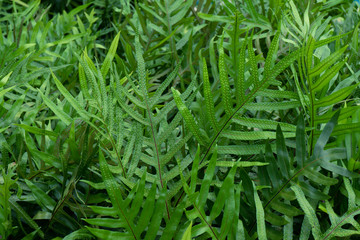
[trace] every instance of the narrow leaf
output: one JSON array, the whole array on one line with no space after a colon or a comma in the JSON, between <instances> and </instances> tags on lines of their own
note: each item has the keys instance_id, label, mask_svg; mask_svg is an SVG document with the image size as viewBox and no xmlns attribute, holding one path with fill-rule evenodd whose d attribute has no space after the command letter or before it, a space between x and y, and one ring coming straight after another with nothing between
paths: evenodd
<instances>
[{"instance_id":1,"label":"narrow leaf","mask_svg":"<svg viewBox=\"0 0 360 240\"><path fill-rule=\"evenodd\" d=\"M257 227L257 231L258 239L261 240L267 240L267 235L266 231L265 218L264 209L262 205L261 201L258 195L257 191L254 191L254 197L256 209L256 215Z\"/></svg>"},{"instance_id":2,"label":"narrow leaf","mask_svg":"<svg viewBox=\"0 0 360 240\"><path fill-rule=\"evenodd\" d=\"M214 131L217 131L218 129L218 123L215 118L215 113L214 104L213 95L211 91L211 88L209 80L208 70L205 58L203 58L203 74L204 90L205 104L206 108L206 112L207 116L210 121L211 126L213 127Z\"/></svg>"},{"instance_id":3,"label":"narrow leaf","mask_svg":"<svg viewBox=\"0 0 360 240\"><path fill-rule=\"evenodd\" d=\"M222 37L219 44L219 50L218 48L219 54L219 74L221 86L222 101L224 102L224 106L226 114L230 116L231 116L232 112L232 103L230 93L230 87L227 70L226 71L225 56L223 45L223 37Z\"/></svg>"},{"instance_id":4,"label":"narrow leaf","mask_svg":"<svg viewBox=\"0 0 360 240\"><path fill-rule=\"evenodd\" d=\"M120 31L119 31L112 42L109 50L105 58L101 68L101 73L103 78L105 79L108 72L110 68L111 64L112 61L115 56L118 45L119 40L120 36Z\"/></svg>"},{"instance_id":5,"label":"narrow leaf","mask_svg":"<svg viewBox=\"0 0 360 240\"><path fill-rule=\"evenodd\" d=\"M53 72L51 70L51 73L57 86L59 90L67 100L74 108L78 113L80 116L86 120L89 120L90 118L87 112L82 108L78 102L68 91L57 78Z\"/></svg>"},{"instance_id":6,"label":"narrow leaf","mask_svg":"<svg viewBox=\"0 0 360 240\"><path fill-rule=\"evenodd\" d=\"M180 92L173 88L172 89L174 99L179 110L184 119L184 120L188 127L197 140L201 145L206 145L200 132L200 128L199 127L196 123L194 119L189 110L183 102L180 97Z\"/></svg>"}]
</instances>

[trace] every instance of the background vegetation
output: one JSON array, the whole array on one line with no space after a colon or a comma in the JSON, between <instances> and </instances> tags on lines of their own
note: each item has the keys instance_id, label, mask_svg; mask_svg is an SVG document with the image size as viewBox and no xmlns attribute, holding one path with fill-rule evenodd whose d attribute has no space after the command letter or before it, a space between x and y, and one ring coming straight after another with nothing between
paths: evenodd
<instances>
[{"instance_id":1,"label":"background vegetation","mask_svg":"<svg viewBox=\"0 0 360 240\"><path fill-rule=\"evenodd\" d=\"M42 1L0 0L0 239L286 239L356 239L360 234L360 174L359 23L359 3L346 0L307 0L303 1L281 0L225 0L221 1L199 0L166 0Z\"/></svg>"}]
</instances>

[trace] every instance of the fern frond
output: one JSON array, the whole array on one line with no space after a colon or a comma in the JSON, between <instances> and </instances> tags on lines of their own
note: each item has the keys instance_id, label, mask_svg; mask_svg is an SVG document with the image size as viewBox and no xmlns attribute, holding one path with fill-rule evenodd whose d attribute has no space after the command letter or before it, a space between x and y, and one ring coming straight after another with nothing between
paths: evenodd
<instances>
[{"instance_id":1,"label":"fern frond","mask_svg":"<svg viewBox=\"0 0 360 240\"><path fill-rule=\"evenodd\" d=\"M218 123L216 119L215 118L215 113L213 97L211 90L211 86L210 85L208 71L206 61L204 57L203 60L203 75L204 89L204 93L206 109L207 116L210 121L211 125L216 132L218 129Z\"/></svg>"},{"instance_id":2,"label":"fern frond","mask_svg":"<svg viewBox=\"0 0 360 240\"><path fill-rule=\"evenodd\" d=\"M119 40L120 36L120 30L116 35L114 39L111 44L110 48L107 54L101 67L101 71L102 77L103 78L105 79L110 68L111 62L112 64L113 59L115 56L118 45Z\"/></svg>"},{"instance_id":3,"label":"fern frond","mask_svg":"<svg viewBox=\"0 0 360 240\"><path fill-rule=\"evenodd\" d=\"M196 123L194 119L189 110L183 102L180 97L180 92L173 88L172 87L173 96L174 94L174 99L178 108L182 115L189 129L194 136L201 145L206 145L206 143L203 139L202 135L201 135L199 126Z\"/></svg>"},{"instance_id":4,"label":"fern frond","mask_svg":"<svg viewBox=\"0 0 360 240\"><path fill-rule=\"evenodd\" d=\"M80 70L79 75L80 73L83 78L83 73L81 72L84 71L85 75L90 83L92 92L90 93L89 91L88 93L90 99L95 99L96 101L100 101L99 104L101 104L101 94L96 80L95 75L96 70L92 69L91 68L89 65L89 61L86 61L85 52L81 58L79 56L79 61L82 67L82 70ZM94 98L90 97L92 95L94 95ZM84 85L84 84L85 83L81 84Z\"/></svg>"},{"instance_id":5,"label":"fern frond","mask_svg":"<svg viewBox=\"0 0 360 240\"><path fill-rule=\"evenodd\" d=\"M73 119L55 104L46 96L39 90L39 92L44 102L59 118L61 120L67 125L72 124L70 123L74 120Z\"/></svg>"},{"instance_id":6,"label":"fern frond","mask_svg":"<svg viewBox=\"0 0 360 240\"><path fill-rule=\"evenodd\" d=\"M254 196L256 208L257 229L257 232L259 240L266 240L267 238L265 222L265 218L264 209L262 205L261 201L258 195L257 191L254 191Z\"/></svg>"},{"instance_id":7,"label":"fern frond","mask_svg":"<svg viewBox=\"0 0 360 240\"><path fill-rule=\"evenodd\" d=\"M307 218L309 222L312 227L312 233L314 237L314 239L320 239L321 232L319 222L316 216L315 210L313 208L310 204L306 199L304 194L300 187L296 185L295 185L290 188L295 192L295 194L297 199Z\"/></svg>"},{"instance_id":8,"label":"fern frond","mask_svg":"<svg viewBox=\"0 0 360 240\"><path fill-rule=\"evenodd\" d=\"M52 75L54 79L55 83L59 90L69 102L79 114L83 119L87 120L91 119L89 115L82 107L78 102L67 90L57 78L53 72L51 72Z\"/></svg>"},{"instance_id":9,"label":"fern frond","mask_svg":"<svg viewBox=\"0 0 360 240\"><path fill-rule=\"evenodd\" d=\"M231 116L233 111L232 108L232 103L230 95L230 86L229 84L227 71L225 65L225 55L223 45L223 35L220 41L218 46L219 50L219 75L221 86L222 99L224 103L224 105L225 111L228 116Z\"/></svg>"},{"instance_id":10,"label":"fern frond","mask_svg":"<svg viewBox=\"0 0 360 240\"><path fill-rule=\"evenodd\" d=\"M101 150L100 149L99 153L99 157L100 167L106 188L113 205L116 210L119 217L123 218L125 222L125 226L124 226L127 230L135 239L139 239L139 233L135 231L135 227L131 221L129 220L126 212L123 208L123 202L122 195L116 183L114 178L107 165L107 163ZM91 229L88 230L92 231Z\"/></svg>"},{"instance_id":11,"label":"fern frond","mask_svg":"<svg viewBox=\"0 0 360 240\"><path fill-rule=\"evenodd\" d=\"M179 70L181 66L181 60L176 66L175 68L167 77L160 85L157 89L153 96L151 98L151 108L155 106L154 105L158 103L159 100L161 95L162 95L165 90L175 78L178 73Z\"/></svg>"}]
</instances>

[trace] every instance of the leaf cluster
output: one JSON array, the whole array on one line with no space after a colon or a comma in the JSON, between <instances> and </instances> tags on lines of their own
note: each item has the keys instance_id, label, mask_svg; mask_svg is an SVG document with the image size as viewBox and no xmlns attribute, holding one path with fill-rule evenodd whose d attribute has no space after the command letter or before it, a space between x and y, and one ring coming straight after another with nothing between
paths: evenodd
<instances>
[{"instance_id":1,"label":"leaf cluster","mask_svg":"<svg viewBox=\"0 0 360 240\"><path fill-rule=\"evenodd\" d=\"M0 238L11 239L236 239L353 239L360 235L359 214L360 125L359 104L359 4L334 0L325 2L283 0L229 1L192 0L87 1L84 5L77 1L64 1L51 7L46 1L0 1Z\"/></svg>"}]
</instances>

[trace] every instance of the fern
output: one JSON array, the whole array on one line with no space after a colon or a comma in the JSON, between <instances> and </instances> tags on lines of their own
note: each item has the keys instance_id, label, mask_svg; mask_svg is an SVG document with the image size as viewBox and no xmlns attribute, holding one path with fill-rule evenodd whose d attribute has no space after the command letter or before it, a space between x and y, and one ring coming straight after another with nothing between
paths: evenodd
<instances>
[{"instance_id":1,"label":"fern","mask_svg":"<svg viewBox=\"0 0 360 240\"><path fill-rule=\"evenodd\" d=\"M103 239L109 239L115 237L134 239L154 239L158 234L162 235L162 239L170 239L175 235L176 226L182 215L182 209L180 208L173 212L171 220L167 222L166 227L159 227L165 213L166 195L166 185L161 191L158 197L156 197L156 184L152 184L151 189L145 189L146 172L145 171L139 183L134 186L126 199L122 199L122 195L101 151L100 152L100 165L105 185L111 200L113 207L105 207L93 206L92 210L96 213L101 215L105 212L113 218L99 218L86 219L85 221L92 225L114 229L119 231L108 230L88 227L89 231L96 236ZM126 229L126 232L121 231L121 229Z\"/></svg>"},{"instance_id":2,"label":"fern","mask_svg":"<svg viewBox=\"0 0 360 240\"><path fill-rule=\"evenodd\" d=\"M273 41L270 49L269 56L266 60L264 74L262 80L258 80L257 71L252 70L252 73L256 75L246 81L243 79L244 72L239 72L237 76L240 76L238 86L248 86L242 90L241 90L237 99L245 98L243 101L238 103L233 107L231 94L229 90L229 82L226 71L224 59L222 56L224 54L221 45L222 40L220 38L220 53L219 64L221 88L222 99L225 99L223 108L225 109L226 116L217 121L221 123L219 130L213 133L213 137L211 138L211 142L205 153L204 159L209 152L211 148L218 138L219 136L223 136L222 134L224 130L229 123L234 121L234 119L242 113L244 113L243 109L250 108L251 104L255 97L255 94L266 89L273 81L279 73L291 64L291 62L300 56L300 50L295 51L280 61L273 67L271 66L272 60L280 33L278 33ZM178 107L185 110L181 110L184 118L189 119L185 121L191 126L191 130L198 140L200 137L200 129L196 129L196 125L189 123L194 121L189 118L189 110L184 109L184 105L179 102ZM255 106L259 105L259 109L265 109L264 108L272 109L275 104L270 104L266 107L260 103L257 103L253 105ZM290 102L288 103L280 103L284 105L282 109L297 107ZM256 64L252 56L251 64L254 68ZM211 113L208 111L206 116L210 116ZM240 62L239 65L245 64L244 62ZM257 147L259 151L262 147ZM242 51L246 51L244 47ZM245 92L249 90L249 94ZM211 122L213 120L207 119ZM250 48L249 51L253 51Z\"/></svg>"},{"instance_id":3,"label":"fern","mask_svg":"<svg viewBox=\"0 0 360 240\"><path fill-rule=\"evenodd\" d=\"M334 237L348 237L354 235L359 235L360 231L359 224L355 221L354 217L359 214L360 209L355 203L355 195L351 186L349 179L344 178L344 183L346 188L348 199L348 210L340 217L337 216L328 200L325 201L326 211L329 215L331 221L331 225L323 234L320 228L318 219L312 206L310 205L301 189L296 185L292 187L297 197L299 203L301 207L304 211L307 218L312 227L312 233L315 239L330 239ZM346 224L351 224L356 230L345 229L341 228Z\"/></svg>"},{"instance_id":4,"label":"fern","mask_svg":"<svg viewBox=\"0 0 360 240\"><path fill-rule=\"evenodd\" d=\"M294 205L288 204L295 199L299 200L301 208L305 213L306 218L308 219L311 226L318 226L316 217L312 211L312 206L307 202L302 200L306 196L312 199L312 202L317 202L320 200L326 200L330 197L310 186L310 182L324 186L325 189L339 183L335 176L331 177L320 171L319 166L323 169L348 177L353 177L357 179L358 175L350 172L345 169L330 162L332 159L340 156L337 154L333 155L331 149L323 150L335 126L339 113L337 112L323 130L316 144L313 156L307 157L301 149L306 149L304 122L300 116L297 129L298 138L296 144L297 154L295 158L297 168L289 164L287 159L291 159L286 149L280 127L277 131L277 147L277 157L276 161L268 144L266 150L265 157L270 165L261 170L259 177L261 185L269 185L273 186L272 190L269 189L264 191L264 195L267 200L263 207L266 211L265 218L270 224L275 225L282 223L277 215L278 223L266 215L274 216L268 209L269 208L286 216L291 218L302 214ZM313 231L314 239L320 239L321 231L317 229ZM292 195L288 185L290 182L292 185L291 190L295 192L295 196Z\"/></svg>"},{"instance_id":5,"label":"fern","mask_svg":"<svg viewBox=\"0 0 360 240\"><path fill-rule=\"evenodd\" d=\"M0 237L23 239L79 238L170 239L307 239L355 238L359 234L357 194L360 164L358 97L358 40L359 15L356 3L333 1L316 3L274 0L218 1L205 0L193 1L170 0L136 1L89 1L83 6L72 0L64 5L64 12L54 14L47 1L0 1L0 170L0 220Z\"/></svg>"},{"instance_id":6,"label":"fern","mask_svg":"<svg viewBox=\"0 0 360 240\"><path fill-rule=\"evenodd\" d=\"M187 197L184 201L189 202L194 208L185 212L189 220L193 222L198 218L201 220L201 223L191 227L192 237L207 236L216 239L226 239L228 235L232 236L231 227L234 221L238 221L235 212L236 204L234 178L237 167L236 165L233 166L228 174L219 190L216 200L214 203L209 216L206 215L204 207L209 195L209 190L211 185L211 181L214 176L217 156L216 150L210 160L199 191L196 191L198 165L200 161L200 149L199 147L193 163L190 186L186 182L185 178L182 173L180 174L185 192L187 193ZM220 225L221 226L220 233L211 223L223 212L224 218ZM178 162L179 166L180 162Z\"/></svg>"},{"instance_id":7,"label":"fern","mask_svg":"<svg viewBox=\"0 0 360 240\"><path fill-rule=\"evenodd\" d=\"M350 95L357 86L357 84L348 86L344 86L340 89L335 88L329 95L324 95L324 93L327 89L331 89L332 80L344 66L345 61L343 61L336 63L348 46L346 46L338 50L319 62L312 68L312 64L317 61L313 57L313 52L316 47L316 42L314 38L310 36L309 41L308 39L306 50L307 54L303 56L300 69L305 72L301 76L306 77L308 86L307 90L309 101L305 103L307 108L309 108L310 116L309 115L310 123L310 127L313 128L310 139L311 143L309 147L311 153L313 151L314 141L319 134L318 129L318 125L322 124L330 119L330 117L334 115L333 111L328 108L342 101ZM339 125L335 131L336 135L346 134L346 130L356 129L358 124L357 123L354 123L344 126ZM347 119L350 115L345 113L346 114L341 114L340 120ZM353 111L357 109L357 106L349 106Z\"/></svg>"}]
</instances>

